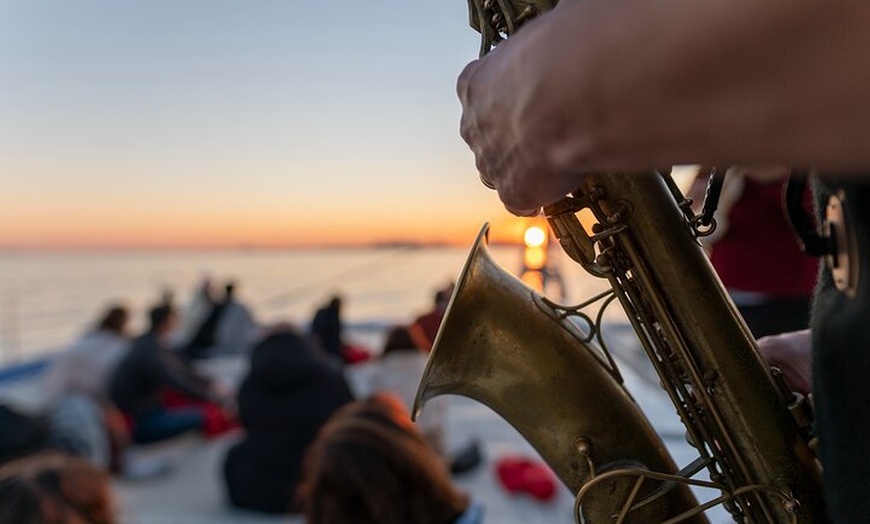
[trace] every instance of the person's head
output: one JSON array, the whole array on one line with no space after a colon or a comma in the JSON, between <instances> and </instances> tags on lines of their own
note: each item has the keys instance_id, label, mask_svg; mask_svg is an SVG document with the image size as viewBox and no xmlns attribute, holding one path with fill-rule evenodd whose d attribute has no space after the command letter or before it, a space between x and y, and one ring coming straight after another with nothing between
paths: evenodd
<instances>
[{"instance_id":1,"label":"person's head","mask_svg":"<svg viewBox=\"0 0 870 524\"><path fill-rule=\"evenodd\" d=\"M175 327L176 315L172 306L167 303L164 303L152 308L149 313L150 326L150 330L160 334L164 334L169 332Z\"/></svg>"},{"instance_id":2,"label":"person's head","mask_svg":"<svg viewBox=\"0 0 870 524\"><path fill-rule=\"evenodd\" d=\"M125 332L126 326L129 316L127 308L122 305L114 305L108 309L99 322L97 327L99 331L109 331L118 334L122 334Z\"/></svg>"},{"instance_id":3,"label":"person's head","mask_svg":"<svg viewBox=\"0 0 870 524\"><path fill-rule=\"evenodd\" d=\"M379 395L368 399L351 403L337 412L322 429L306 455L303 477L299 492L299 499L309 524L404 524L410 522L418 524L450 524L468 508L468 498L456 489L443 462L420 434L408 416L401 401L393 396Z\"/></svg>"},{"instance_id":4,"label":"person's head","mask_svg":"<svg viewBox=\"0 0 870 524\"><path fill-rule=\"evenodd\" d=\"M273 335L284 333L291 333L298 334L299 330L293 322L286 320L281 320L265 327L262 331L260 341Z\"/></svg>"},{"instance_id":5,"label":"person's head","mask_svg":"<svg viewBox=\"0 0 870 524\"><path fill-rule=\"evenodd\" d=\"M408 328L404 326L394 326L388 333L383 350L382 355L386 355L398 351L409 351L419 352Z\"/></svg>"},{"instance_id":6,"label":"person's head","mask_svg":"<svg viewBox=\"0 0 870 524\"><path fill-rule=\"evenodd\" d=\"M233 281L228 281L225 285L224 289L225 291L225 300L228 301L233 298L235 293L236 287L236 283Z\"/></svg>"},{"instance_id":7,"label":"person's head","mask_svg":"<svg viewBox=\"0 0 870 524\"><path fill-rule=\"evenodd\" d=\"M0 467L0 521L4 524L115 524L116 518L107 473L83 459L55 453L32 456L14 461Z\"/></svg>"},{"instance_id":8,"label":"person's head","mask_svg":"<svg viewBox=\"0 0 870 524\"><path fill-rule=\"evenodd\" d=\"M287 329L279 328L268 334L254 345L251 352L247 375L245 379L246 384L254 387L262 393L275 396L297 394L302 389L307 387L322 365L322 360L313 341L306 335L300 333L288 325Z\"/></svg>"},{"instance_id":9,"label":"person's head","mask_svg":"<svg viewBox=\"0 0 870 524\"><path fill-rule=\"evenodd\" d=\"M330 299L328 303L329 308L336 310L340 310L342 302L341 296L337 295L333 295Z\"/></svg>"}]
</instances>

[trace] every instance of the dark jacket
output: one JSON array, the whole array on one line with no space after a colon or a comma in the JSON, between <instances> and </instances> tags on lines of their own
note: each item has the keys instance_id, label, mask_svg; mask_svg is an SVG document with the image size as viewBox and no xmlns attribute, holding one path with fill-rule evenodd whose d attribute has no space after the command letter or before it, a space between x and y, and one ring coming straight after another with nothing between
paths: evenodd
<instances>
[{"instance_id":1,"label":"dark jacket","mask_svg":"<svg viewBox=\"0 0 870 524\"><path fill-rule=\"evenodd\" d=\"M162 346L156 333L149 332L133 340L130 348L110 376L108 388L110 398L120 410L134 417L161 407L160 391L164 388L172 388L194 399L201 400L209 400L209 395L205 387L194 379L178 356Z\"/></svg>"},{"instance_id":2,"label":"dark jacket","mask_svg":"<svg viewBox=\"0 0 870 524\"><path fill-rule=\"evenodd\" d=\"M268 337L253 349L250 369L239 390L238 399L239 416L246 433L244 440L229 451L224 466L224 471L230 502L237 507L272 513L292 512L297 510L293 503L294 494L300 477L303 455L319 429L336 410L353 399L351 391L341 372L326 362L308 341L293 333L280 333Z\"/></svg>"},{"instance_id":3,"label":"dark jacket","mask_svg":"<svg viewBox=\"0 0 870 524\"><path fill-rule=\"evenodd\" d=\"M10 461L42 451L48 448L50 429L47 421L41 418L28 415L10 406L0 404L0 466Z\"/></svg>"},{"instance_id":4,"label":"dark jacket","mask_svg":"<svg viewBox=\"0 0 870 524\"><path fill-rule=\"evenodd\" d=\"M331 303L318 309L311 323L311 332L319 341L323 348L327 353L343 359L342 325L339 306L334 303Z\"/></svg>"}]
</instances>

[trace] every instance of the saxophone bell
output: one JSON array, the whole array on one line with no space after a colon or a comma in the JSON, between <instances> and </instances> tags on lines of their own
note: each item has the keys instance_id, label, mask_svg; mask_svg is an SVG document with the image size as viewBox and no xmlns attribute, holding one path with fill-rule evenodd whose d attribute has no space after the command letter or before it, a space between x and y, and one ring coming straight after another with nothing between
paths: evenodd
<instances>
[{"instance_id":1,"label":"saxophone bell","mask_svg":"<svg viewBox=\"0 0 870 524\"><path fill-rule=\"evenodd\" d=\"M468 396L492 408L512 425L533 446L561 480L575 495L585 488L584 503L577 510L581 522L607 522L624 512L624 522L648 524L689 510L698 505L687 486L651 480L644 472L672 474L677 470L663 443L621 383L618 371L573 323L565 319L557 307L501 268L493 261L485 243L488 226L483 227L459 278L426 367L413 408L415 416L428 399L445 393ZM707 522L702 516L694 516L690 522Z\"/></svg>"}]
</instances>

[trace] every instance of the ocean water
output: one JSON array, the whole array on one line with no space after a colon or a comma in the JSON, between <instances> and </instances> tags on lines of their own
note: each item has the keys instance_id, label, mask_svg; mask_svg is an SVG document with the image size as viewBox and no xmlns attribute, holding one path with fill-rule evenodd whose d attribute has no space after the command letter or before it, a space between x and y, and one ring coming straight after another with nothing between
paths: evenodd
<instances>
[{"instance_id":1,"label":"ocean water","mask_svg":"<svg viewBox=\"0 0 870 524\"><path fill-rule=\"evenodd\" d=\"M107 305L120 300L131 308L133 332L144 328L147 308L161 298L165 290L171 291L182 309L206 274L217 283L235 280L239 298L246 303L259 323L290 321L304 328L318 306L336 292L343 297L343 318L351 328L407 322L430 307L434 291L457 278L468 255L470 247L249 250L61 251L8 251L0 253L0 365L24 361L61 348L90 327ZM551 259L562 275L566 303L577 302L607 287L605 282L587 275L556 247L551 250ZM522 257L521 247L493 246L488 247L497 263L513 274L520 272Z\"/></svg>"}]
</instances>

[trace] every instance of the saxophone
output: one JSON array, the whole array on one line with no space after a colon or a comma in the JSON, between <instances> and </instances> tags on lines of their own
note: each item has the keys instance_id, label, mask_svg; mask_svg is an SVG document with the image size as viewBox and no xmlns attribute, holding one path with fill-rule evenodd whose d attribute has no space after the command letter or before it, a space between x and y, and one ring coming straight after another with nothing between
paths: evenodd
<instances>
[{"instance_id":1,"label":"saxophone","mask_svg":"<svg viewBox=\"0 0 870 524\"><path fill-rule=\"evenodd\" d=\"M580 523L707 523L704 511L722 504L738 523L826 523L820 469L814 453L809 405L801 396L790 392L782 377L761 360L754 340L713 270L699 242L704 229L668 173L593 173L572 194L544 209L550 228L567 254L593 276L609 279L611 290L575 306L562 306L545 298L496 265L486 249L487 225L483 228L459 278L421 381L413 410L415 416L429 398L443 394L460 394L484 403L505 418L532 445L575 496L575 520ZM582 311L594 303L604 307L618 299L686 431L686 437L698 456L679 471L666 447L628 391L600 330L601 314L595 321ZM534 16L554 6L552 1L469 0L472 25L483 34L482 53ZM717 495L703 502L696 500L697 487L711 490Z\"/></svg>"}]
</instances>

